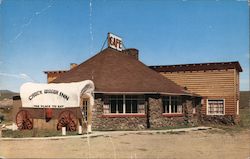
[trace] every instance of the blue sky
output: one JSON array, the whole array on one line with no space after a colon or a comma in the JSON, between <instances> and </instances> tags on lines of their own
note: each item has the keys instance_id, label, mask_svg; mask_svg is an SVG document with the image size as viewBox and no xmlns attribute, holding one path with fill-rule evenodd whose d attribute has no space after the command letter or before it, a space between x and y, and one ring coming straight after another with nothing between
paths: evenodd
<instances>
[{"instance_id":1,"label":"blue sky","mask_svg":"<svg viewBox=\"0 0 250 159\"><path fill-rule=\"evenodd\" d=\"M122 37L124 43L127 48L133 47L139 49L140 53L140 60L148 65L159 65L232 61L239 61L244 71L241 75L241 90L249 90L249 9L247 1L219 0L215 1L201 0L197 1L185 0L104 0L10 0L0 0L0 89L7 89L18 92L21 84L30 81L46 83L46 77L43 71L48 70L64 70L69 69L69 63L81 63L96 53L100 51L108 32L112 32Z\"/></svg>"}]
</instances>

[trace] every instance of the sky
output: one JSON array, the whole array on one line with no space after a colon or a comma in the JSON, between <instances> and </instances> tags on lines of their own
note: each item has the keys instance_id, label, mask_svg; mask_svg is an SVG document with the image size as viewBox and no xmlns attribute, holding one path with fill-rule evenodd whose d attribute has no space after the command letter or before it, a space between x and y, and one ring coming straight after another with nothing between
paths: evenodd
<instances>
[{"instance_id":1,"label":"sky","mask_svg":"<svg viewBox=\"0 0 250 159\"><path fill-rule=\"evenodd\" d=\"M239 61L243 69L240 79L240 90L249 90L249 6L247 0L197 0L193 1L189 0L81 0L0 0L0 89L6 89L18 92L21 85L26 82L30 82L47 83L46 75L42 71L53 70L65 70L69 69L71 63L81 63L94 55L100 51L109 31L122 37L125 48L137 48L139 51L139 57L141 61L147 65L160 65L181 64L215 62Z\"/></svg>"}]
</instances>

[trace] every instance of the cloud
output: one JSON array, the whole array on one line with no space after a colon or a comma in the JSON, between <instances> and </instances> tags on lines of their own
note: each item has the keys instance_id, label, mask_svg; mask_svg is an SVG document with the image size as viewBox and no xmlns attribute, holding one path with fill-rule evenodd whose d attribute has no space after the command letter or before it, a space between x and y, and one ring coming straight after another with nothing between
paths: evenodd
<instances>
[{"instance_id":1,"label":"cloud","mask_svg":"<svg viewBox=\"0 0 250 159\"><path fill-rule=\"evenodd\" d=\"M3 2L3 0L0 0L0 6Z\"/></svg>"},{"instance_id":2,"label":"cloud","mask_svg":"<svg viewBox=\"0 0 250 159\"><path fill-rule=\"evenodd\" d=\"M34 81L31 77L26 74L22 73L18 75L23 79L27 80L28 81Z\"/></svg>"},{"instance_id":3,"label":"cloud","mask_svg":"<svg viewBox=\"0 0 250 159\"><path fill-rule=\"evenodd\" d=\"M26 74L22 73L18 74L12 74L0 72L0 76L9 77L14 78L23 79L27 81L32 81L33 82L34 81L31 77Z\"/></svg>"}]
</instances>

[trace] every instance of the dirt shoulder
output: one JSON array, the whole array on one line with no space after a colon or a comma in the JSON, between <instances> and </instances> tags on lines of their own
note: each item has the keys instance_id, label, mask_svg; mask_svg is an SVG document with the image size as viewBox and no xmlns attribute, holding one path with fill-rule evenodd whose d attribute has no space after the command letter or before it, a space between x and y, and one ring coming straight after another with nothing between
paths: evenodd
<instances>
[{"instance_id":1,"label":"dirt shoulder","mask_svg":"<svg viewBox=\"0 0 250 159\"><path fill-rule=\"evenodd\" d=\"M0 156L8 158L175 158L180 159L185 158L220 158L245 159L250 156L250 130L247 130L235 133L227 133L222 130L205 130L201 131L184 132L172 133L146 133L128 134L130 133L117 134L113 133L109 135L88 138L55 139L45 140L10 141L0 141Z\"/></svg>"}]
</instances>

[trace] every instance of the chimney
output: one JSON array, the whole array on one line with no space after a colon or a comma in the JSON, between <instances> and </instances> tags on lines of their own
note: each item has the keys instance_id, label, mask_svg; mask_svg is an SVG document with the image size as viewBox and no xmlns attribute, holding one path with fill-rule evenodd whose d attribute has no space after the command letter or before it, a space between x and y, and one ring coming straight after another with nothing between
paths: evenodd
<instances>
[{"instance_id":1,"label":"chimney","mask_svg":"<svg viewBox=\"0 0 250 159\"><path fill-rule=\"evenodd\" d=\"M70 63L70 70L76 67L77 66L79 65L75 63Z\"/></svg>"},{"instance_id":2,"label":"chimney","mask_svg":"<svg viewBox=\"0 0 250 159\"><path fill-rule=\"evenodd\" d=\"M139 50L138 50L134 48L130 48L123 50L124 53L132 56L136 59L138 60L139 58Z\"/></svg>"}]
</instances>

